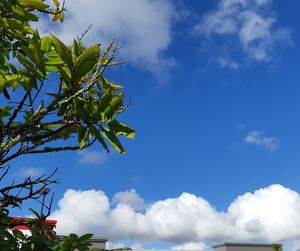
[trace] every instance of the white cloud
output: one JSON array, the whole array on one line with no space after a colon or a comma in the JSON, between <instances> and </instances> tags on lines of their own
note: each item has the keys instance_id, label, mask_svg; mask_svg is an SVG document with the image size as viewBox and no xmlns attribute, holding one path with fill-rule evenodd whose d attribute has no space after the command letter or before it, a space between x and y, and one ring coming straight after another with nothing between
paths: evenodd
<instances>
[{"instance_id":1,"label":"white cloud","mask_svg":"<svg viewBox=\"0 0 300 251\"><path fill-rule=\"evenodd\" d=\"M163 241L173 243L177 249L191 247L205 247L202 242L245 241L255 240L272 242L291 241L295 248L300 239L300 195L296 192L278 184L274 184L251 193L246 193L236 198L230 205L226 211L218 211L206 200L189 193L184 193L176 198L171 198L155 202L144 212L137 211L129 205L122 203L112 207L107 196L101 191L90 190L82 191L68 190L59 203L59 207L53 214L51 218L58 220L57 233L66 233L75 232L79 233L93 232L97 235L107 236L111 241L118 242L126 240L131 240L138 243Z\"/></svg>"},{"instance_id":2,"label":"white cloud","mask_svg":"<svg viewBox=\"0 0 300 251\"><path fill-rule=\"evenodd\" d=\"M138 193L137 193L135 189L130 189L132 190L121 192L119 192L114 195L112 201L115 204L125 204L129 206L135 210L142 210L146 208L146 205L143 198L142 199Z\"/></svg>"},{"instance_id":3,"label":"white cloud","mask_svg":"<svg viewBox=\"0 0 300 251\"><path fill-rule=\"evenodd\" d=\"M47 171L46 170L42 168L28 167L23 167L21 168L17 170L16 170L15 174L16 176L25 177L39 177L47 173Z\"/></svg>"},{"instance_id":4,"label":"white cloud","mask_svg":"<svg viewBox=\"0 0 300 251\"><path fill-rule=\"evenodd\" d=\"M170 249L177 250L195 250L199 251L204 250L208 250L208 249L207 245L203 242L189 242L179 245L174 246Z\"/></svg>"},{"instance_id":5,"label":"white cloud","mask_svg":"<svg viewBox=\"0 0 300 251\"><path fill-rule=\"evenodd\" d=\"M217 62L221 68L227 67L235 70L239 69L240 65L240 64L234 61L229 58L221 57L220 56L217 60Z\"/></svg>"},{"instance_id":6,"label":"white cloud","mask_svg":"<svg viewBox=\"0 0 300 251\"><path fill-rule=\"evenodd\" d=\"M71 233L69 232L82 233L93 232L97 233L98 229L102 226L107 226L107 217L106 215L110 209L109 206L109 200L103 192L99 191L92 190L84 191L77 191L70 189L65 192L63 199L59 200L59 210L56 211L50 216L54 219L58 220L59 224L57 230L61 233Z\"/></svg>"},{"instance_id":7,"label":"white cloud","mask_svg":"<svg viewBox=\"0 0 300 251\"><path fill-rule=\"evenodd\" d=\"M117 249L126 247L127 246L123 243L119 242L115 242L107 241L106 245L106 249L110 250L113 249Z\"/></svg>"},{"instance_id":8,"label":"white cloud","mask_svg":"<svg viewBox=\"0 0 300 251\"><path fill-rule=\"evenodd\" d=\"M280 144L280 140L278 138L272 137L264 137L262 132L260 131L255 131L248 133L248 134L244 139L245 142L249 144L254 144L262 146L266 149L272 151L277 150Z\"/></svg>"},{"instance_id":9,"label":"white cloud","mask_svg":"<svg viewBox=\"0 0 300 251\"><path fill-rule=\"evenodd\" d=\"M126 1L120 0L111 1L107 0L71 0L66 0L66 6L68 10L65 14L65 21L61 24L50 24L48 20L43 20L38 27L44 34L50 31L57 35L65 41L72 42L75 37L80 36L92 23L92 27L85 37L85 41L90 43L109 42L114 35L117 39L117 41L125 47L120 51L129 63L150 71L158 77L162 77L162 75L176 64L174 60L164 55L170 44L172 39L172 35L171 30L173 21L177 19L179 15L172 1L160 0L130 0Z\"/></svg>"},{"instance_id":10,"label":"white cloud","mask_svg":"<svg viewBox=\"0 0 300 251\"><path fill-rule=\"evenodd\" d=\"M88 150L81 150L83 151L78 151L77 153L79 157L79 162L82 163L92 164L96 164L100 165L106 162L107 160L107 153L103 152L92 151Z\"/></svg>"},{"instance_id":11,"label":"white cloud","mask_svg":"<svg viewBox=\"0 0 300 251\"><path fill-rule=\"evenodd\" d=\"M270 60L275 46L280 43L291 44L290 30L286 28L276 26L277 19L270 7L271 3L271 0L220 0L217 9L206 14L205 14L200 23L195 26L195 31L199 34L209 37L215 34L223 36L233 36L238 40L244 52L256 61L266 61Z\"/></svg>"}]
</instances>

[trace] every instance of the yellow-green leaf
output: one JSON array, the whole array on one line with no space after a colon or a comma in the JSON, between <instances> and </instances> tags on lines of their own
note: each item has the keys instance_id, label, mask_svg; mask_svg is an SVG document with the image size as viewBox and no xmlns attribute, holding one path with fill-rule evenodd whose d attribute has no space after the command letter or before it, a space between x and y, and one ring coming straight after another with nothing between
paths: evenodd
<instances>
[{"instance_id":1,"label":"yellow-green leaf","mask_svg":"<svg viewBox=\"0 0 300 251\"><path fill-rule=\"evenodd\" d=\"M12 6L12 10L14 13L14 18L22 21L38 21L39 19L39 17L31 13L30 13L23 9L19 7L14 6L13 8Z\"/></svg>"},{"instance_id":2,"label":"yellow-green leaf","mask_svg":"<svg viewBox=\"0 0 300 251\"><path fill-rule=\"evenodd\" d=\"M58 15L58 17L61 23L62 22L64 21L64 12L60 12Z\"/></svg>"},{"instance_id":3,"label":"yellow-green leaf","mask_svg":"<svg viewBox=\"0 0 300 251\"><path fill-rule=\"evenodd\" d=\"M106 108L103 113L105 118L108 120L109 120L116 114L123 104L123 95L121 95L116 97L111 100Z\"/></svg>"},{"instance_id":4,"label":"yellow-green leaf","mask_svg":"<svg viewBox=\"0 0 300 251\"><path fill-rule=\"evenodd\" d=\"M76 60L75 62L75 66L73 78L73 81L76 82L78 81L89 73L95 66L99 58L100 51L100 47L98 44L90 47L84 51L83 52Z\"/></svg>"},{"instance_id":5,"label":"yellow-green leaf","mask_svg":"<svg viewBox=\"0 0 300 251\"><path fill-rule=\"evenodd\" d=\"M124 87L120 85L118 85L113 82L111 82L111 86L114 90L119 91L124 89Z\"/></svg>"},{"instance_id":6,"label":"yellow-green leaf","mask_svg":"<svg viewBox=\"0 0 300 251\"><path fill-rule=\"evenodd\" d=\"M80 145L80 148L84 146L85 145L85 141L84 139L86 134L87 128L80 125L78 125L77 130L78 141Z\"/></svg>"},{"instance_id":7,"label":"yellow-green leaf","mask_svg":"<svg viewBox=\"0 0 300 251\"><path fill-rule=\"evenodd\" d=\"M57 53L63 61L67 64L70 69L73 69L73 63L71 51L64 43L55 36L52 33L51 35L51 42Z\"/></svg>"},{"instance_id":8,"label":"yellow-green leaf","mask_svg":"<svg viewBox=\"0 0 300 251\"><path fill-rule=\"evenodd\" d=\"M59 16L58 14L53 14L52 17L52 21L54 22L58 20Z\"/></svg>"},{"instance_id":9,"label":"yellow-green leaf","mask_svg":"<svg viewBox=\"0 0 300 251\"><path fill-rule=\"evenodd\" d=\"M37 9L37 10L41 9L41 10L45 9L49 7L50 6L46 4L41 0L19 0L19 3L23 6L27 8Z\"/></svg>"},{"instance_id":10,"label":"yellow-green leaf","mask_svg":"<svg viewBox=\"0 0 300 251\"><path fill-rule=\"evenodd\" d=\"M20 79L18 75L7 75L6 78L7 82L7 86L9 86L13 88L14 90L18 87L20 82L19 83Z\"/></svg>"},{"instance_id":11,"label":"yellow-green leaf","mask_svg":"<svg viewBox=\"0 0 300 251\"><path fill-rule=\"evenodd\" d=\"M129 138L134 138L135 136L135 130L120 122L116 120L114 120L110 122L109 121L108 125L111 131L115 132L117 135L121 135L125 136Z\"/></svg>"},{"instance_id":12,"label":"yellow-green leaf","mask_svg":"<svg viewBox=\"0 0 300 251\"><path fill-rule=\"evenodd\" d=\"M0 77L0 92L3 92L4 88L5 89L7 81L1 74Z\"/></svg>"},{"instance_id":13,"label":"yellow-green leaf","mask_svg":"<svg viewBox=\"0 0 300 251\"><path fill-rule=\"evenodd\" d=\"M44 37L42 37L41 40L41 50L47 53L51 50L51 41L50 37L46 36Z\"/></svg>"},{"instance_id":14,"label":"yellow-green leaf","mask_svg":"<svg viewBox=\"0 0 300 251\"><path fill-rule=\"evenodd\" d=\"M57 0L53 0L54 5L57 7L61 6L60 5L60 2Z\"/></svg>"},{"instance_id":15,"label":"yellow-green leaf","mask_svg":"<svg viewBox=\"0 0 300 251\"><path fill-rule=\"evenodd\" d=\"M14 29L18 30L23 31L24 24L23 23L23 22L17 20L6 18L1 18L0 21L0 27L7 29Z\"/></svg>"}]
</instances>

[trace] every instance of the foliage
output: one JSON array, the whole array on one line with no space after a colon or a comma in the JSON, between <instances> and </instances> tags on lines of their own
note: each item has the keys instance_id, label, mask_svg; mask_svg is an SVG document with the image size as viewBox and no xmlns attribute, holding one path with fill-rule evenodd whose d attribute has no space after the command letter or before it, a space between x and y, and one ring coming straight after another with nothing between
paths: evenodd
<instances>
[{"instance_id":1,"label":"foliage","mask_svg":"<svg viewBox=\"0 0 300 251\"><path fill-rule=\"evenodd\" d=\"M281 244L272 244L272 249L275 251L282 251L283 249L283 245Z\"/></svg>"},{"instance_id":2,"label":"foliage","mask_svg":"<svg viewBox=\"0 0 300 251\"><path fill-rule=\"evenodd\" d=\"M88 147L97 142L107 151L109 151L109 144L121 153L126 153L118 137L120 135L130 138L134 137L135 131L115 118L128 108L124 103L124 96L123 87L110 81L103 75L107 67L124 63L113 60L118 47L114 40L103 50L98 43L85 48L81 38L75 39L72 45L67 45L54 35L42 36L30 24L39 20L37 12L51 13L53 20L64 20L63 8L57 0L53 1L56 9L52 10L41 0L0 0L0 91L3 95L0 108L0 166L21 155L83 149ZM77 137L77 141L72 139Z\"/></svg>"},{"instance_id":3,"label":"foliage","mask_svg":"<svg viewBox=\"0 0 300 251\"><path fill-rule=\"evenodd\" d=\"M129 107L124 102L123 86L115 84L104 76L105 70L109 67L122 64L122 61L113 61L118 47L114 39L104 50L99 43L86 47L82 41L85 33L79 38L75 39L71 45L67 45L54 35L42 36L32 27L32 23L39 21L39 16L43 14L51 15L53 21L64 21L64 3L54 0L52 8L42 0L0 0L0 95L2 96L0 106L0 169L3 173L0 177L0 183L7 174L9 162L22 155L84 149L98 142L107 152L111 147L124 154L125 150L118 136L135 137L135 131L117 120L118 115L125 111ZM9 215L11 208L21 208L24 201L31 200L39 200L41 191L49 185L57 183L53 178L55 172L48 176L43 176L33 179L29 177L20 183L13 183L0 189L0 250L37 250L41 251L52 250L60 251L83 250L89 250L91 234L87 234L80 237L74 234L67 236L62 240L58 240L55 232L44 222L50 213L52 200L47 208L49 213L40 215L32 209L35 219L15 219ZM33 235L27 237L14 226L26 225Z\"/></svg>"},{"instance_id":4,"label":"foliage","mask_svg":"<svg viewBox=\"0 0 300 251\"><path fill-rule=\"evenodd\" d=\"M6 251L11 250L16 251L20 250L29 251L39 251L56 250L54 251L87 250L91 245L88 240L93 236L90 233L80 237L74 234L65 237L62 241L58 240L53 227L45 222L51 211L52 198L49 206L44 205L48 211L45 215L41 214L39 215L36 211L31 209L31 212L35 215L35 219L29 218L14 218L9 216L9 208L21 208L23 202L29 199L34 200L38 200L42 191L49 185L59 182L52 177L55 175L56 170L48 176L43 176L33 179L29 177L22 182L18 183L14 183L1 189L0 190L0 217L1 221L0 228L0 250ZM24 234L22 231L15 229L16 226L26 226L31 232L30 236ZM5 169L0 178L0 182L4 179L7 174L9 169Z\"/></svg>"}]
</instances>

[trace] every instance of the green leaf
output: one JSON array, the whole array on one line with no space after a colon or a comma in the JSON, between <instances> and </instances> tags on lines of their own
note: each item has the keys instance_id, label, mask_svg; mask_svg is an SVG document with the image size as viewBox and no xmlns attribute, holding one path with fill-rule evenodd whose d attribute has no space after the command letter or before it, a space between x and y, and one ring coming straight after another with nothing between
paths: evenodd
<instances>
[{"instance_id":1,"label":"green leaf","mask_svg":"<svg viewBox=\"0 0 300 251\"><path fill-rule=\"evenodd\" d=\"M22 65L26 67L27 69L33 73L34 71L35 73L35 68L34 66L28 58L29 57L25 57L24 55L19 53L16 57Z\"/></svg>"},{"instance_id":2,"label":"green leaf","mask_svg":"<svg viewBox=\"0 0 300 251\"><path fill-rule=\"evenodd\" d=\"M124 89L124 87L120 85L118 85L113 82L111 82L111 86L113 90L119 91Z\"/></svg>"},{"instance_id":3,"label":"green leaf","mask_svg":"<svg viewBox=\"0 0 300 251\"><path fill-rule=\"evenodd\" d=\"M7 117L11 115L10 111L14 108L11 106L1 106L0 109L0 113L1 117Z\"/></svg>"},{"instance_id":4,"label":"green leaf","mask_svg":"<svg viewBox=\"0 0 300 251\"><path fill-rule=\"evenodd\" d=\"M35 31L32 38L29 41L29 47L33 52L34 57L34 61L36 64L38 68L43 74L44 75L46 75L46 71L45 64L43 56L43 52L41 50L41 40L38 31Z\"/></svg>"},{"instance_id":5,"label":"green leaf","mask_svg":"<svg viewBox=\"0 0 300 251\"><path fill-rule=\"evenodd\" d=\"M33 9L41 10L45 9L49 7L50 6L46 4L41 0L19 0L19 2L22 6Z\"/></svg>"},{"instance_id":6,"label":"green leaf","mask_svg":"<svg viewBox=\"0 0 300 251\"><path fill-rule=\"evenodd\" d=\"M51 49L51 40L49 36L45 36L41 38L41 50L46 53L48 53Z\"/></svg>"},{"instance_id":7,"label":"green leaf","mask_svg":"<svg viewBox=\"0 0 300 251\"><path fill-rule=\"evenodd\" d=\"M78 141L80 144L81 142L84 138L86 134L87 128L83 126L79 125L78 125L77 129Z\"/></svg>"},{"instance_id":8,"label":"green leaf","mask_svg":"<svg viewBox=\"0 0 300 251\"><path fill-rule=\"evenodd\" d=\"M46 65L46 69L47 71L58 72L58 70L56 66L52 65Z\"/></svg>"},{"instance_id":9,"label":"green leaf","mask_svg":"<svg viewBox=\"0 0 300 251\"><path fill-rule=\"evenodd\" d=\"M6 18L1 18L0 21L0 27L4 28L5 29L15 29L21 31L23 31L24 23L20 21L12 19Z\"/></svg>"},{"instance_id":10,"label":"green leaf","mask_svg":"<svg viewBox=\"0 0 300 251\"><path fill-rule=\"evenodd\" d=\"M28 58L33 62L35 63L35 59L34 52L33 50L26 46L20 46L20 47Z\"/></svg>"},{"instance_id":11,"label":"green leaf","mask_svg":"<svg viewBox=\"0 0 300 251\"><path fill-rule=\"evenodd\" d=\"M69 69L61 67L63 66L58 65L56 66L61 76L66 83L69 84L71 83L71 74L69 70Z\"/></svg>"},{"instance_id":12,"label":"green leaf","mask_svg":"<svg viewBox=\"0 0 300 251\"><path fill-rule=\"evenodd\" d=\"M23 240L27 239L26 238L23 232L19 230L13 230L13 233L16 238Z\"/></svg>"},{"instance_id":13,"label":"green leaf","mask_svg":"<svg viewBox=\"0 0 300 251\"><path fill-rule=\"evenodd\" d=\"M20 79L18 75L7 75L6 78L7 82L7 86L9 86L13 88L14 90L18 87L20 83L19 81Z\"/></svg>"},{"instance_id":14,"label":"green leaf","mask_svg":"<svg viewBox=\"0 0 300 251\"><path fill-rule=\"evenodd\" d=\"M60 5L59 1L57 0L53 0L54 5L57 7L61 6Z\"/></svg>"},{"instance_id":15,"label":"green leaf","mask_svg":"<svg viewBox=\"0 0 300 251\"><path fill-rule=\"evenodd\" d=\"M110 101L107 107L104 111L103 113L105 118L108 120L110 120L119 110L123 105L123 94L121 94L121 95L114 98Z\"/></svg>"},{"instance_id":16,"label":"green leaf","mask_svg":"<svg viewBox=\"0 0 300 251\"><path fill-rule=\"evenodd\" d=\"M90 132L92 133L92 136L93 134L101 145L102 143L102 145L107 152L109 152L108 146L107 145L105 141L102 136L101 136L99 132L95 127L91 125L91 126L88 127Z\"/></svg>"},{"instance_id":17,"label":"green leaf","mask_svg":"<svg viewBox=\"0 0 300 251\"><path fill-rule=\"evenodd\" d=\"M18 74L18 70L17 69L14 65L9 63L9 66L12 72L12 73L17 74Z\"/></svg>"},{"instance_id":18,"label":"green leaf","mask_svg":"<svg viewBox=\"0 0 300 251\"><path fill-rule=\"evenodd\" d=\"M111 131L115 132L117 135L121 135L125 136L129 138L134 138L135 136L135 130L120 122L116 120L114 120L110 122L109 121L108 125Z\"/></svg>"},{"instance_id":19,"label":"green leaf","mask_svg":"<svg viewBox=\"0 0 300 251\"><path fill-rule=\"evenodd\" d=\"M64 43L52 34L51 35L51 42L57 53L63 61L67 64L71 71L73 68L73 61L71 51Z\"/></svg>"},{"instance_id":20,"label":"green leaf","mask_svg":"<svg viewBox=\"0 0 300 251\"><path fill-rule=\"evenodd\" d=\"M87 234L85 234L80 237L79 236L79 241L86 241L90 240L93 236L93 234L89 233Z\"/></svg>"},{"instance_id":21,"label":"green leaf","mask_svg":"<svg viewBox=\"0 0 300 251\"><path fill-rule=\"evenodd\" d=\"M105 138L109 141L113 148L120 152L121 154L125 154L126 152L121 143L113 132L109 130L103 126L102 125L101 130Z\"/></svg>"},{"instance_id":22,"label":"green leaf","mask_svg":"<svg viewBox=\"0 0 300 251\"><path fill-rule=\"evenodd\" d=\"M112 99L112 94L111 90L107 89L109 90L106 90L103 96L102 96L98 106L98 110L100 113L104 112L104 111L107 107Z\"/></svg>"},{"instance_id":23,"label":"green leaf","mask_svg":"<svg viewBox=\"0 0 300 251\"><path fill-rule=\"evenodd\" d=\"M18 7L15 6L10 9L12 10L14 14L14 18L22 21L35 21L35 22L39 20L39 17L31 13L30 13L19 7Z\"/></svg>"},{"instance_id":24,"label":"green leaf","mask_svg":"<svg viewBox=\"0 0 300 251\"><path fill-rule=\"evenodd\" d=\"M80 142L80 146L79 144L80 150L81 150L85 148L86 144L87 143L85 139L82 139Z\"/></svg>"},{"instance_id":25,"label":"green leaf","mask_svg":"<svg viewBox=\"0 0 300 251\"><path fill-rule=\"evenodd\" d=\"M6 87L7 80L1 75L0 76L0 92L4 92L3 91Z\"/></svg>"},{"instance_id":26,"label":"green leaf","mask_svg":"<svg viewBox=\"0 0 300 251\"><path fill-rule=\"evenodd\" d=\"M76 59L75 64L73 79L73 82L77 82L78 81L88 74L95 66L98 61L100 52L100 47L98 44L92 46L87 49Z\"/></svg>"},{"instance_id":27,"label":"green leaf","mask_svg":"<svg viewBox=\"0 0 300 251\"><path fill-rule=\"evenodd\" d=\"M58 15L58 19L62 22L64 21L64 12L61 12L56 15Z\"/></svg>"},{"instance_id":28,"label":"green leaf","mask_svg":"<svg viewBox=\"0 0 300 251\"><path fill-rule=\"evenodd\" d=\"M62 59L56 54L55 56L52 52L51 50L51 52L47 54L46 66L47 65L62 65L64 64L64 60L63 62ZM48 54L52 53L51 54L51 55ZM56 53L55 50L54 52Z\"/></svg>"}]
</instances>

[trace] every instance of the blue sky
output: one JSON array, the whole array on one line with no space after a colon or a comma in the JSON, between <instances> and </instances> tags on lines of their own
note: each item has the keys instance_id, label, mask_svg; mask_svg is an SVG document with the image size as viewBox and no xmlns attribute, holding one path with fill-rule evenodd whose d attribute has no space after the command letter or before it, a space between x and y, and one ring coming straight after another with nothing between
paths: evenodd
<instances>
[{"instance_id":1,"label":"blue sky","mask_svg":"<svg viewBox=\"0 0 300 251\"><path fill-rule=\"evenodd\" d=\"M65 24L52 26L46 18L39 27L43 33L53 32L67 41L81 33L92 22L93 26L86 38L86 43L101 41L107 42L114 35L124 46L119 57L126 57L128 63L124 66L109 70L106 75L112 80L126 86L127 97L132 99L130 109L122 116L122 120L137 130L136 140L123 140L128 153L122 156L113 151L107 156L99 146L95 146L83 153L69 152L47 155L21 157L11 164L17 175L25 174L29 167L32 172L49 172L58 166L61 183L52 188L55 192L54 215L62 225L59 231L94 231L98 235L106 235L116 243L131 241L145 246L160 242L179 248L204 247L210 243L234 240L284 241L297 250L300 238L300 187L299 178L300 120L299 51L300 31L298 12L300 5L297 1L244 0L178 1L159 0L101 1L91 0L89 6L84 0L68 1ZM194 215L189 203L197 205L198 211ZM172 217L176 220L164 222L164 218ZM121 225L133 225L128 229L124 230ZM88 200L86 205L81 205L82 198ZM79 225L69 223L77 220ZM197 225L196 230L187 231ZM113 223L116 227L107 227Z\"/></svg>"}]
</instances>

